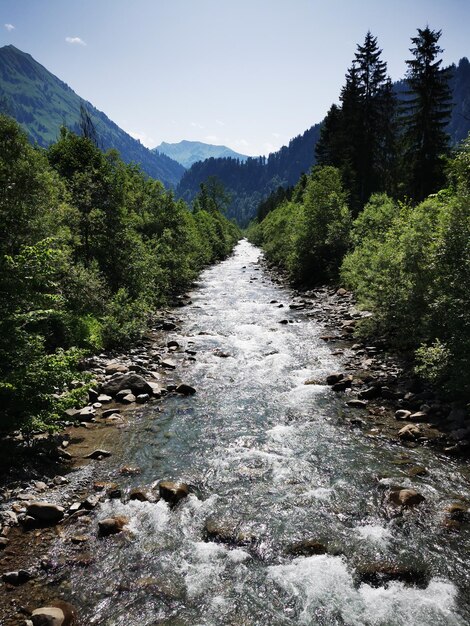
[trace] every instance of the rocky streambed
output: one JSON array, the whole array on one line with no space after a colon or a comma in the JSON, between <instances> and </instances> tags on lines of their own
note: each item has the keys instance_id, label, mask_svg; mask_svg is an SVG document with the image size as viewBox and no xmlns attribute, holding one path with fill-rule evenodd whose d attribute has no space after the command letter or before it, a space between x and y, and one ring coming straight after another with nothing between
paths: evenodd
<instances>
[{"instance_id":1,"label":"rocky streambed","mask_svg":"<svg viewBox=\"0 0 470 626\"><path fill-rule=\"evenodd\" d=\"M1 553L0 623L151 624L439 624L465 624L470 620L470 579L464 556L470 545L466 414L455 406L445 406L408 376L406 365L384 354L379 346L363 345L352 339L355 323L367 313L356 310L352 295L342 290L324 289L295 294L266 269L258 250L243 240L230 259L206 271L185 306L164 315L150 336L127 353L95 356L86 365L95 380L88 405L69 412L67 428L50 444L62 461L45 476L8 482L1 493Z\"/></svg>"}]
</instances>

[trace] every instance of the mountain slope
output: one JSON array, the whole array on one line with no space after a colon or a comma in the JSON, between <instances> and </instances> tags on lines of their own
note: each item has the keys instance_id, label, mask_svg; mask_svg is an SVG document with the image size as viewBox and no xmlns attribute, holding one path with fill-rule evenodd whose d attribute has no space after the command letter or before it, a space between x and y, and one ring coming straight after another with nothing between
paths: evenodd
<instances>
[{"instance_id":1,"label":"mountain slope","mask_svg":"<svg viewBox=\"0 0 470 626\"><path fill-rule=\"evenodd\" d=\"M256 213L259 202L280 186L287 187L295 184L302 173L309 171L315 160L314 149L320 135L321 124L317 124L290 141L290 143L268 157L249 158L244 162L229 158L212 158L194 164L183 176L176 190L177 195L190 203L199 191L199 185L211 176L215 176L222 182L232 199L226 215L236 220L240 225L245 226Z\"/></svg>"},{"instance_id":2,"label":"mountain slope","mask_svg":"<svg viewBox=\"0 0 470 626\"><path fill-rule=\"evenodd\" d=\"M148 175L160 180L167 186L176 186L185 170L180 164L165 155L150 151L120 128L103 113L81 98L66 84L33 59L30 55L19 50L11 45L0 48L0 112L8 114L19 122L32 140L42 146L46 146L55 141L63 124L75 131L79 131L80 106L84 104L96 128L99 146L104 150L116 148L125 162L137 162Z\"/></svg>"},{"instance_id":3,"label":"mountain slope","mask_svg":"<svg viewBox=\"0 0 470 626\"><path fill-rule=\"evenodd\" d=\"M307 173L315 163L315 145L319 138L322 124L321 122L290 141L289 145L272 154L266 159L248 159L244 164L232 159L209 159L202 163L196 163L184 174L177 188L177 194L190 203L199 190L199 185L212 175L218 177L232 197L227 216L234 218L243 226L255 215L258 204L279 186L287 187L295 184L303 172ZM467 136L470 130L470 62L464 57L457 65L451 66L451 76L450 83L454 104L447 130L452 145L455 146ZM400 100L406 99L406 84L404 80L394 83L394 90Z\"/></svg>"},{"instance_id":4,"label":"mountain slope","mask_svg":"<svg viewBox=\"0 0 470 626\"><path fill-rule=\"evenodd\" d=\"M236 152L225 146L214 145L201 142L184 140L178 143L169 143L163 142L158 146L154 150L166 155L178 162L186 168L190 167L195 163L199 161L203 161L209 158L225 158L227 157L237 159L241 161L246 161L249 157Z\"/></svg>"}]
</instances>

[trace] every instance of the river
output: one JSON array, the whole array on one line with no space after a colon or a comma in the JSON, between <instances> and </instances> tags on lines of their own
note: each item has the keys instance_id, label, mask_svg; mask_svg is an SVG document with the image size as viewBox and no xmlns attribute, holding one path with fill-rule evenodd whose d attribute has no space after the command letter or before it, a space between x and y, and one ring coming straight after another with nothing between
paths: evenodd
<instances>
[{"instance_id":1,"label":"river","mask_svg":"<svg viewBox=\"0 0 470 626\"><path fill-rule=\"evenodd\" d=\"M261 251L243 239L229 259L205 271L191 296L193 303L180 311L181 329L168 336L197 352L195 361L185 360L180 376L198 389L191 398L170 396L159 406L150 404L141 410L131 430L123 430L115 455L100 466L113 479L117 467L124 462L142 467L142 475L126 478L126 486L148 485L160 479L183 480L192 486L192 494L171 511L166 503L105 501L97 518L118 514L129 517L129 533L93 541L94 563L85 569L72 568L60 591L78 608L84 623L102 626L205 625L398 625L417 626L470 624L468 560L470 537L468 527L454 534L443 527L445 505L470 496L466 468L425 448L409 450L351 428L344 418L344 400L324 385L303 385L306 378L322 378L341 367L340 358L320 339L323 329L313 318L287 308L293 294L273 281L259 262ZM426 582L418 586L395 581L375 587L358 580L357 568L381 562L426 571ZM427 500L402 514L392 514L382 501L388 484L416 488ZM208 519L213 526L233 529L247 540L222 543L207 539L206 526ZM309 556L290 555L288 546L307 539L325 544L328 553ZM427 467L427 476L410 478L406 472L411 464Z\"/></svg>"}]
</instances>

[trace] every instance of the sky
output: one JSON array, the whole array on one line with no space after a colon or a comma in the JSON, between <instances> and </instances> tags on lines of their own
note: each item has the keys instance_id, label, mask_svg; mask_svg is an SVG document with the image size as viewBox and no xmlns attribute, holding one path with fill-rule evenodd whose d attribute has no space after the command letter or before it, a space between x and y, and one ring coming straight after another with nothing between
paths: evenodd
<instances>
[{"instance_id":1,"label":"sky","mask_svg":"<svg viewBox=\"0 0 470 626\"><path fill-rule=\"evenodd\" d=\"M0 46L11 44L26 52L146 146L155 147L162 141L173 143L184 139L224 145L247 155L268 154L322 120L333 102L337 102L347 68L351 65L357 45L362 43L368 29L377 37L392 80L404 77L412 37L426 25L443 32L440 40L445 65L456 62L464 56L470 57L470 0L0 0Z\"/></svg>"}]
</instances>

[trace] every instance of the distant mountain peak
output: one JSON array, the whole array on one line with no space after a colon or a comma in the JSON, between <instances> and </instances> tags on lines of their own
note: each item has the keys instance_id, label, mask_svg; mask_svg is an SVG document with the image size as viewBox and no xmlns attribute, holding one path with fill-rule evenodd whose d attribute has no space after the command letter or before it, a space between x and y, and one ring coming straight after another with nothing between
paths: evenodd
<instances>
[{"instance_id":1,"label":"distant mountain peak","mask_svg":"<svg viewBox=\"0 0 470 626\"><path fill-rule=\"evenodd\" d=\"M153 150L155 151L164 154L173 159L182 165L187 168L191 167L194 163L205 160L209 158L232 158L237 159L243 162L247 160L248 156L236 152L226 146L210 144L197 141L183 140L177 143L171 143L163 142Z\"/></svg>"}]
</instances>

